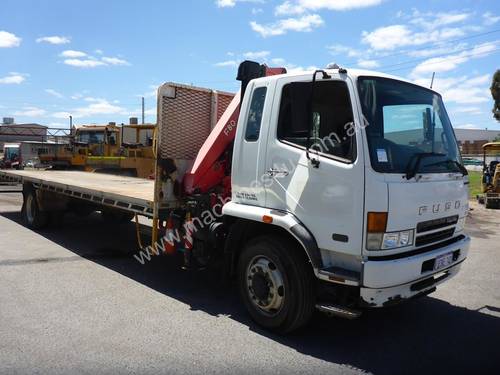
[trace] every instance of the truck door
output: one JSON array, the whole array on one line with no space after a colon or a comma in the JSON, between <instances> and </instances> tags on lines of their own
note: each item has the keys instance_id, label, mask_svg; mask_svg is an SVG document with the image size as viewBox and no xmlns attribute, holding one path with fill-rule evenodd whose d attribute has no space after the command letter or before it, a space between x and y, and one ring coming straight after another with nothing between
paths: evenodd
<instances>
[{"instance_id":1,"label":"truck door","mask_svg":"<svg viewBox=\"0 0 500 375\"><path fill-rule=\"evenodd\" d=\"M250 100L242 105L240 113L240 117L245 120L242 122L241 136L237 137L235 142L239 142L236 148L234 146L234 161L232 175L232 184L233 194L237 200L251 205L265 206L265 192L262 182L262 176L266 167L265 156L265 140L267 136L266 127L261 125L269 122L272 105L272 98L269 98L268 91L269 82L265 81L261 82L252 82L248 85L245 96L249 96Z\"/></svg>"},{"instance_id":2,"label":"truck door","mask_svg":"<svg viewBox=\"0 0 500 375\"><path fill-rule=\"evenodd\" d=\"M346 76L333 75L331 79L318 80L315 85L314 93L311 97L311 76L300 77L303 81L297 83L297 77L285 77L277 82L268 136L265 173L267 177L266 188L266 207L285 210L294 214L309 230L314 236L320 249L360 255L362 243L364 178L361 132L357 132L354 124L358 122L357 112L351 104L356 102L352 84ZM306 151L307 144L311 145L308 159ZM312 106L308 107L310 98Z\"/></svg>"}]
</instances>

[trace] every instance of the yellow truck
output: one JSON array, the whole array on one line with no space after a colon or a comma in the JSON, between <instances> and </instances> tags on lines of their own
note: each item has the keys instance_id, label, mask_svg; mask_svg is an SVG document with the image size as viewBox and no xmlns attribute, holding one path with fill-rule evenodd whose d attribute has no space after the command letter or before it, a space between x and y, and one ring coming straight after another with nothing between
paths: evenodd
<instances>
[{"instance_id":1,"label":"yellow truck","mask_svg":"<svg viewBox=\"0 0 500 375\"><path fill-rule=\"evenodd\" d=\"M484 165L482 183L482 191L484 195L478 199L482 203L484 202L486 208L500 208L500 162L497 160L491 160L487 163L487 158L491 158L496 156L500 156L500 142L490 142L483 145L483 163Z\"/></svg>"},{"instance_id":2,"label":"yellow truck","mask_svg":"<svg viewBox=\"0 0 500 375\"><path fill-rule=\"evenodd\" d=\"M116 174L146 178L154 173L153 139L156 126L151 124L139 125L123 125L119 127L112 123L107 125L85 125L77 128L70 144L63 144L53 150L53 152L39 155L42 165L51 167L55 169L67 169ZM127 132L128 136L124 137Z\"/></svg>"}]
</instances>

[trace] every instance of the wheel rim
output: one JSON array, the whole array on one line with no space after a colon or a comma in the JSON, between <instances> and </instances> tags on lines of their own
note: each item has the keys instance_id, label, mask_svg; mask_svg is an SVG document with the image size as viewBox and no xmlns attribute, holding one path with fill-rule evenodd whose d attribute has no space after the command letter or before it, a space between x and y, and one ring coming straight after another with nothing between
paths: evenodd
<instances>
[{"instance_id":1,"label":"wheel rim","mask_svg":"<svg viewBox=\"0 0 500 375\"><path fill-rule=\"evenodd\" d=\"M26 214L28 222L31 223L34 221L34 200L33 195L29 194L26 201Z\"/></svg>"},{"instance_id":2,"label":"wheel rim","mask_svg":"<svg viewBox=\"0 0 500 375\"><path fill-rule=\"evenodd\" d=\"M283 279L283 275L274 262L264 256L255 256L250 263L246 272L246 281L248 294L251 302L258 310L267 315L275 315L279 313L283 306L285 298L285 289Z\"/></svg>"}]
</instances>

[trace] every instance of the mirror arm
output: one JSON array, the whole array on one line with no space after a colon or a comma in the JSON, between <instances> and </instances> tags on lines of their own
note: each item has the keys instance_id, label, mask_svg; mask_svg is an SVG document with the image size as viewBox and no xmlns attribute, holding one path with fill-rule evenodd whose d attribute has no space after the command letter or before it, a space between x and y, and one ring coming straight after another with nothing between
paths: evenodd
<instances>
[{"instance_id":1,"label":"mirror arm","mask_svg":"<svg viewBox=\"0 0 500 375\"><path fill-rule=\"evenodd\" d=\"M318 168L320 163L319 158L317 159L312 158L309 151L311 146L310 143L310 137L311 133L314 128L313 108L313 104L316 82L316 77L317 73L322 73L322 79L329 79L332 77L323 70L314 70L312 82L311 87L311 91L308 106L309 120L306 144L306 157L311 163L314 168Z\"/></svg>"}]
</instances>

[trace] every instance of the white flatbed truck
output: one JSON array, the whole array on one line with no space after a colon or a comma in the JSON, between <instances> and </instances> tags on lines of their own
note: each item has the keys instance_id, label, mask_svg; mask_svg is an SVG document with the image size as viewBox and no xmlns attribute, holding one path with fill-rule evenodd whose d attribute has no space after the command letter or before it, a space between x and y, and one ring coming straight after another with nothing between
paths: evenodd
<instances>
[{"instance_id":1,"label":"white flatbed truck","mask_svg":"<svg viewBox=\"0 0 500 375\"><path fill-rule=\"evenodd\" d=\"M158 133L156 147L156 172L154 182L135 178L62 171L1 171L0 178L23 183L23 217L28 226L35 228L45 225L50 216L70 209L104 211L113 220L126 220L136 214L152 218L152 242L162 242L166 254L182 251L186 268L203 268L223 259L224 271L236 277L242 299L251 317L264 328L287 333L306 324L314 309L349 318L357 317L363 308L388 306L433 292L439 284L456 275L467 256L470 240L463 230L468 208L468 179L452 128L439 93L386 74L345 69L335 66L330 69L288 74L284 70L246 61L239 66L238 75L243 87L236 95L171 83L163 84L158 90Z\"/></svg>"}]
</instances>

